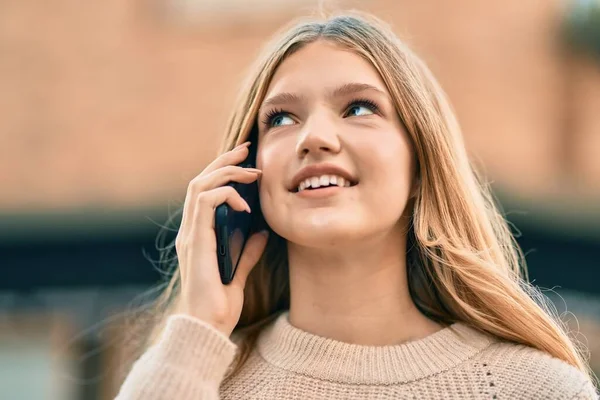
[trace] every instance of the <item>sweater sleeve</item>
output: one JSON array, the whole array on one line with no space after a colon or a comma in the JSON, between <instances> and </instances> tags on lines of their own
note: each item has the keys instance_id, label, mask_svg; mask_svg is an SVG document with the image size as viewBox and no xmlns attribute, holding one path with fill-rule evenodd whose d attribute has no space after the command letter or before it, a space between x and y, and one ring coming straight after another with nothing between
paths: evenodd
<instances>
[{"instance_id":1,"label":"sweater sleeve","mask_svg":"<svg viewBox=\"0 0 600 400\"><path fill-rule=\"evenodd\" d=\"M135 400L140 399L151 400L174 399L215 400L219 399L219 387L235 355L237 347L231 340L207 323L192 317L178 314L168 317L165 329L159 341L151 347L136 361L125 379L115 400Z\"/></svg>"},{"instance_id":2,"label":"sweater sleeve","mask_svg":"<svg viewBox=\"0 0 600 400\"><path fill-rule=\"evenodd\" d=\"M581 389L572 399L573 400L598 400L599 398L598 394L594 386L591 381L586 381Z\"/></svg>"},{"instance_id":3,"label":"sweater sleeve","mask_svg":"<svg viewBox=\"0 0 600 400\"><path fill-rule=\"evenodd\" d=\"M482 362L489 387L493 388L492 392L506 398L562 400L598 400L594 385L587 375L575 367L545 352L523 345L517 345L505 342L499 342L489 347Z\"/></svg>"}]
</instances>

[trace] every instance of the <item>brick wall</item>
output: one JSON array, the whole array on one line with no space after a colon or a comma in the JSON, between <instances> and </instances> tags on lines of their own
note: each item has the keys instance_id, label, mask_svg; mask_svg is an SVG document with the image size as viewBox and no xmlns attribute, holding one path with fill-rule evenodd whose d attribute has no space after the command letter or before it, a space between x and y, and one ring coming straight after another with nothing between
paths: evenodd
<instances>
[{"instance_id":1,"label":"brick wall","mask_svg":"<svg viewBox=\"0 0 600 400\"><path fill-rule=\"evenodd\" d=\"M182 196L187 183L213 158L236 90L248 65L271 33L296 14L304 14L314 2L297 0L287 9L234 12L208 9L185 22L166 0L153 1L118 0L90 3L56 0L51 3L23 0L0 4L0 174L0 210L65 209L82 206L121 207L152 206ZM592 198L600 193L600 158L595 154L600 147L600 65L565 53L557 34L564 3L557 0L495 3L467 0L459 2L373 0L340 4L371 11L384 18L425 58L447 91L461 120L469 150L484 166L492 181L520 196L539 198L570 196Z\"/></svg>"}]
</instances>

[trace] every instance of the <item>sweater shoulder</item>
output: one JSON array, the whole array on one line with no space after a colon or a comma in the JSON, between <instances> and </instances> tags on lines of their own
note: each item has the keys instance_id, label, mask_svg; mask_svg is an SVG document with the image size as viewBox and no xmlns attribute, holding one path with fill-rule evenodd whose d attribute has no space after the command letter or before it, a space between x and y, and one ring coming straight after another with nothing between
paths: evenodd
<instances>
[{"instance_id":1,"label":"sweater shoulder","mask_svg":"<svg viewBox=\"0 0 600 400\"><path fill-rule=\"evenodd\" d=\"M501 389L502 394L507 392L517 397L529 394L548 399L598 399L595 387L586 374L575 367L543 351L524 345L501 341L496 341L478 355L477 361L490 384Z\"/></svg>"}]
</instances>

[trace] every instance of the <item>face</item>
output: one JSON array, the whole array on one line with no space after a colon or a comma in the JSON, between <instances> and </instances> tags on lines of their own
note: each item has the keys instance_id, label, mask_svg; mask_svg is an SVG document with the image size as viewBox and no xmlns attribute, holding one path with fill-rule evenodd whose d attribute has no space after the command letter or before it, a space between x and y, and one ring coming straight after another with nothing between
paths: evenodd
<instances>
[{"instance_id":1,"label":"face","mask_svg":"<svg viewBox=\"0 0 600 400\"><path fill-rule=\"evenodd\" d=\"M341 246L369 237L405 232L405 222L401 219L410 196L414 169L414 157L408 136L403 127L384 83L373 66L357 54L325 41L317 41L302 48L287 58L278 68L270 84L258 115L259 133L257 167L263 170L260 186L261 207L266 221L275 232L293 244L312 247Z\"/></svg>"}]
</instances>

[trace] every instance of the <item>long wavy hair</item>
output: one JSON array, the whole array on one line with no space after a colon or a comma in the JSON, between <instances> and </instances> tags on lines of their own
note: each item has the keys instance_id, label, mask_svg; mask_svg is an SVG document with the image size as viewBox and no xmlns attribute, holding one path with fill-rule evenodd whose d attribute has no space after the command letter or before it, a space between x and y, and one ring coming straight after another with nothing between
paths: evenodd
<instances>
[{"instance_id":1,"label":"long wavy hair","mask_svg":"<svg viewBox=\"0 0 600 400\"><path fill-rule=\"evenodd\" d=\"M407 246L407 261L409 289L412 299L421 312L436 322L447 325L460 321L480 331L505 340L539 349L574 366L592 378L584 352L569 336L567 325L561 321L556 309L541 291L529 284L523 255L495 203L488 186L476 173L469 161L458 124L442 89L422 60L397 38L386 24L371 15L352 13L300 20L288 27L269 44L249 74L230 119L220 152L227 151L246 140L256 129L257 113L275 71L288 56L304 46L318 40L329 41L368 60L381 76L387 87L400 118L412 141L417 162L417 178L420 182L419 191L414 202ZM240 349L227 377L233 376L244 364L255 345L260 330L290 306L290 289L286 241L272 231L264 254L247 279L242 315L232 335ZM160 295L151 306L152 329L144 346L150 346L158 340L168 316L174 313L180 290L180 277L176 258L165 255L174 248L174 242L163 248L168 267Z\"/></svg>"}]
</instances>

